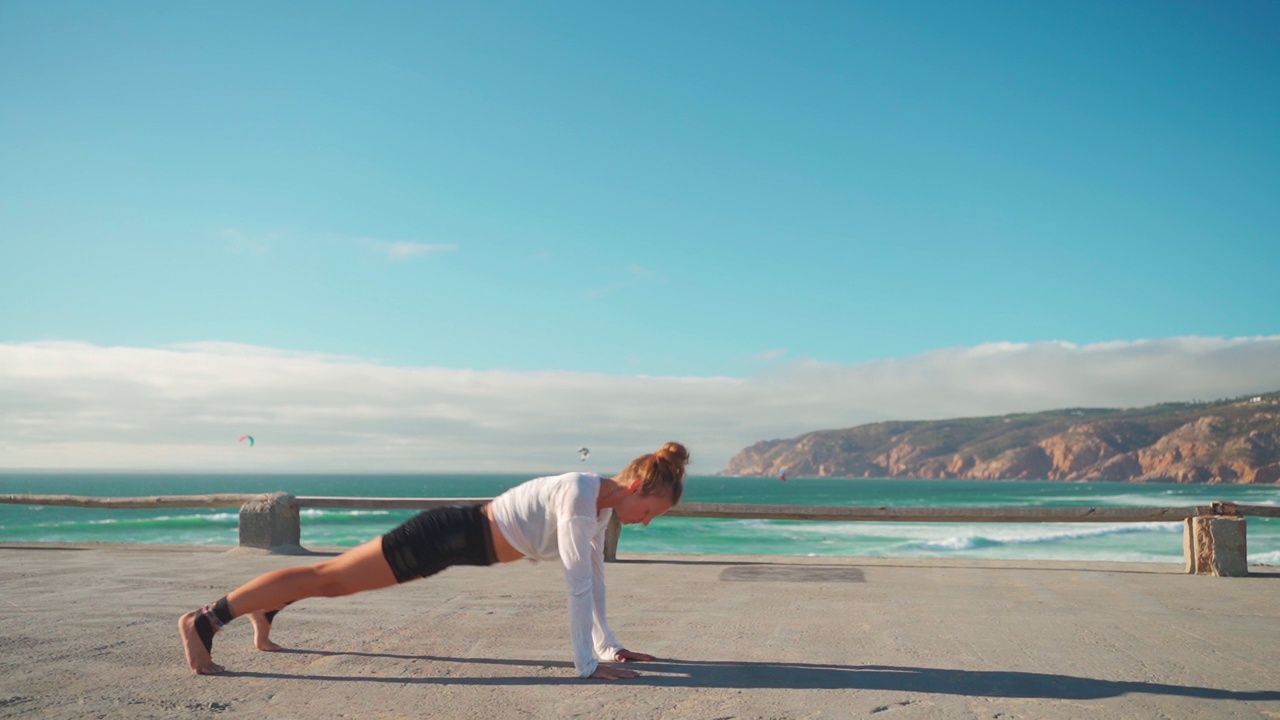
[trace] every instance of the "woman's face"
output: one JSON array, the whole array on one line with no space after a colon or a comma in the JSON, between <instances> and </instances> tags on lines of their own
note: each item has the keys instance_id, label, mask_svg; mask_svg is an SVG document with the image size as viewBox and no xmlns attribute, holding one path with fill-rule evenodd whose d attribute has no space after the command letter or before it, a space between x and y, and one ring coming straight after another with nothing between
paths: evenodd
<instances>
[{"instance_id":1,"label":"woman's face","mask_svg":"<svg viewBox=\"0 0 1280 720\"><path fill-rule=\"evenodd\" d=\"M615 509L620 520L625 524L634 524L639 523L647 526L652 519L665 513L673 506L669 494L657 494L646 496L638 494L639 482L637 481L629 490L628 494Z\"/></svg>"}]
</instances>

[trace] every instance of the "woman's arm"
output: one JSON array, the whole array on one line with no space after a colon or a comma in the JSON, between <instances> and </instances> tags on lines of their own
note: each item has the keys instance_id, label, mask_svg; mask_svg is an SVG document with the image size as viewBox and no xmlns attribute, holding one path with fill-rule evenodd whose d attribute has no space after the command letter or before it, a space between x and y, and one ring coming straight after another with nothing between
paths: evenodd
<instances>
[{"instance_id":1,"label":"woman's arm","mask_svg":"<svg viewBox=\"0 0 1280 720\"><path fill-rule=\"evenodd\" d=\"M604 576L604 565L603 552L607 527L602 525L593 539L592 555L594 619L593 638L598 659L608 662L625 662L652 661L656 659L653 655L628 650L622 647L607 622L606 603L606 586ZM611 670L622 670L616 667Z\"/></svg>"},{"instance_id":2,"label":"woman's arm","mask_svg":"<svg viewBox=\"0 0 1280 720\"><path fill-rule=\"evenodd\" d=\"M592 537L596 522L593 517L574 516L560 522L557 527L559 552L567 584L571 640L574 652L574 664L579 677L590 677L597 670L599 663L595 656L593 639L594 625L594 602L592 557Z\"/></svg>"},{"instance_id":3,"label":"woman's arm","mask_svg":"<svg viewBox=\"0 0 1280 720\"><path fill-rule=\"evenodd\" d=\"M618 661L618 655L623 649L607 622L607 589L605 581L603 553L607 524L600 526L593 538L591 552L593 612L593 639L596 658L607 661Z\"/></svg>"}]
</instances>

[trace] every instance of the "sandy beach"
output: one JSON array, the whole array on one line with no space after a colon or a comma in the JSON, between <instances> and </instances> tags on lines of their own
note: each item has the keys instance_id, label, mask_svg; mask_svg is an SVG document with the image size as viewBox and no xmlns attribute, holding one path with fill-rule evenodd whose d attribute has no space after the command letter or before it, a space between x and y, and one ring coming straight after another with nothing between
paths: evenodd
<instances>
[{"instance_id":1,"label":"sandy beach","mask_svg":"<svg viewBox=\"0 0 1280 720\"><path fill-rule=\"evenodd\" d=\"M0 718L167 718L224 717L339 718L540 718L545 717L690 718L955 718L1280 718L1280 568L1257 567L1250 578L1224 579L1184 575L1176 565L832 558L626 555L609 567L611 623L628 647L660 656L637 680L612 682L576 680L571 667L563 586L559 568L522 562L494 568L456 568L422 582L346 598L306 601L280 614L273 638L289 650L275 654L253 650L251 624L240 619L218 635L214 657L229 673L197 678L187 669L174 625L179 614L217 598L257 573L319 558L180 546L1 544L0 549Z\"/></svg>"}]
</instances>

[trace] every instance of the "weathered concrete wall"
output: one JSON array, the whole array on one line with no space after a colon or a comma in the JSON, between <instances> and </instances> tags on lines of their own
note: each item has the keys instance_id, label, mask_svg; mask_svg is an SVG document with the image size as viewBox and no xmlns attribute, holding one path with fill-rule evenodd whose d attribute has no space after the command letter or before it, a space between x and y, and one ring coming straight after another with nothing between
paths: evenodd
<instances>
[{"instance_id":1,"label":"weathered concrete wall","mask_svg":"<svg viewBox=\"0 0 1280 720\"><path fill-rule=\"evenodd\" d=\"M306 552L300 545L300 519L299 508L293 495L285 492L275 492L246 503L241 507L239 521L239 546L268 550L274 553L291 554Z\"/></svg>"},{"instance_id":2,"label":"weathered concrete wall","mask_svg":"<svg viewBox=\"0 0 1280 720\"><path fill-rule=\"evenodd\" d=\"M1188 519L1184 537L1184 546L1187 573L1227 577L1242 577L1248 575L1246 521L1240 517L1205 516Z\"/></svg>"}]
</instances>

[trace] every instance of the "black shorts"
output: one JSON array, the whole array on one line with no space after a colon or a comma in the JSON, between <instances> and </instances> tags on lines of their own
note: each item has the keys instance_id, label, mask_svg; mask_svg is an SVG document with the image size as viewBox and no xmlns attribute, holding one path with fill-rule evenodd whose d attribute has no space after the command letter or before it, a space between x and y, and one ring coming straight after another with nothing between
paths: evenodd
<instances>
[{"instance_id":1,"label":"black shorts","mask_svg":"<svg viewBox=\"0 0 1280 720\"><path fill-rule=\"evenodd\" d=\"M497 562L489 521L482 511L484 505L458 505L430 509L422 512L384 535L382 539L382 552L399 583L432 575L454 565L490 565Z\"/></svg>"}]
</instances>

